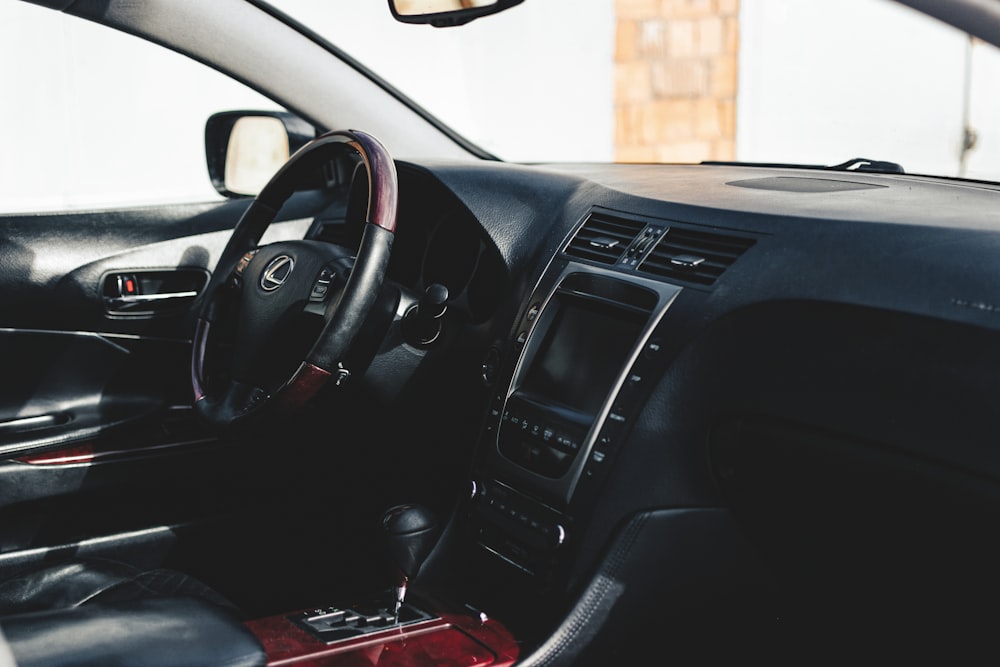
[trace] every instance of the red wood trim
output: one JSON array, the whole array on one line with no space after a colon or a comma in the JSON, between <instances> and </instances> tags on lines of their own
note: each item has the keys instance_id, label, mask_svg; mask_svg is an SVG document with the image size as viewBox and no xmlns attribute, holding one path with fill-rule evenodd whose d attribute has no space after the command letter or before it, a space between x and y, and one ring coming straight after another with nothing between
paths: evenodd
<instances>
[{"instance_id":1,"label":"red wood trim","mask_svg":"<svg viewBox=\"0 0 1000 667\"><path fill-rule=\"evenodd\" d=\"M474 617L444 614L440 618L328 645L315 638L282 616L253 620L245 623L265 648L269 667L384 667L510 667L520 654L517 642L501 623L491 619L482 622Z\"/></svg>"},{"instance_id":2,"label":"red wood trim","mask_svg":"<svg viewBox=\"0 0 1000 667\"><path fill-rule=\"evenodd\" d=\"M329 380L332 374L326 370L307 362L302 362L292 377L281 387L272 400L277 408L287 411L294 410L302 406L310 399L317 394L320 390Z\"/></svg>"},{"instance_id":3,"label":"red wood trim","mask_svg":"<svg viewBox=\"0 0 1000 667\"><path fill-rule=\"evenodd\" d=\"M398 206L398 191L397 176L394 162L386 149L377 139L361 131L351 130L344 134L353 140L348 142L359 152L367 169L369 188L368 221L390 232L396 232L396 214Z\"/></svg>"},{"instance_id":4,"label":"red wood trim","mask_svg":"<svg viewBox=\"0 0 1000 667\"><path fill-rule=\"evenodd\" d=\"M483 621L475 617L463 615L445 615L456 628L464 632L491 649L496 655L495 661L491 667L509 667L515 663L520 656L520 646L516 639L503 624L494 619L487 619Z\"/></svg>"}]
</instances>

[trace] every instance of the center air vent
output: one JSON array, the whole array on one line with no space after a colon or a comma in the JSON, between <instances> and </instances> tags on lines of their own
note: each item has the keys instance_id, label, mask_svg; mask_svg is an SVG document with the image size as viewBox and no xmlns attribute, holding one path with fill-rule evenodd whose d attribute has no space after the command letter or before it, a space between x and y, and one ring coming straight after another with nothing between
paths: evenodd
<instances>
[{"instance_id":1,"label":"center air vent","mask_svg":"<svg viewBox=\"0 0 1000 667\"><path fill-rule=\"evenodd\" d=\"M605 264L614 265L646 225L640 221L610 216L603 214L591 214L567 246L565 253L572 256Z\"/></svg>"},{"instance_id":2,"label":"center air vent","mask_svg":"<svg viewBox=\"0 0 1000 667\"><path fill-rule=\"evenodd\" d=\"M703 285L710 285L744 252L755 243L754 239L717 234L672 226L668 230L639 267L640 271L671 279Z\"/></svg>"}]
</instances>

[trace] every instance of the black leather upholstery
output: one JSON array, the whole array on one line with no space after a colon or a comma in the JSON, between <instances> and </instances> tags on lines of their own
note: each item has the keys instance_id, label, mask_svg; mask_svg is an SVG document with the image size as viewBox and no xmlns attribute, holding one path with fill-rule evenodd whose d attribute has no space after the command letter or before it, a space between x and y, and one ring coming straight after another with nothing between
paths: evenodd
<instances>
[{"instance_id":1,"label":"black leather upholstery","mask_svg":"<svg viewBox=\"0 0 1000 667\"><path fill-rule=\"evenodd\" d=\"M235 606L198 580L176 571L164 569L142 570L121 562L91 559L51 565L24 571L0 582L0 628L19 667L48 667L78 665L98 665L168 667L265 665L266 659L261 645L239 620Z\"/></svg>"},{"instance_id":2,"label":"black leather upholstery","mask_svg":"<svg viewBox=\"0 0 1000 667\"><path fill-rule=\"evenodd\" d=\"M94 604L57 610L20 614L0 620L0 625L16 661L17 667L68 667L80 666L153 667L259 667L266 663L264 652L254 636L228 611L206 601L187 597L162 597L104 604Z\"/></svg>"},{"instance_id":3,"label":"black leather upholstery","mask_svg":"<svg viewBox=\"0 0 1000 667\"><path fill-rule=\"evenodd\" d=\"M0 617L25 612L70 608L89 603L104 603L162 596L187 596L204 599L223 607L235 608L229 601L196 579L176 571L163 569L142 570L124 563L106 560L91 559L51 565L22 572L0 583Z\"/></svg>"}]
</instances>

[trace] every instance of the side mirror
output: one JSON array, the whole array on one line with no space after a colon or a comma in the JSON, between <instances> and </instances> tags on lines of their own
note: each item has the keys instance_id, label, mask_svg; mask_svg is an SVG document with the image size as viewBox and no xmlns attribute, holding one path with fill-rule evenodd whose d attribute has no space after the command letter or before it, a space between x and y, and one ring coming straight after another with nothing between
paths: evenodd
<instances>
[{"instance_id":1,"label":"side mirror","mask_svg":"<svg viewBox=\"0 0 1000 667\"><path fill-rule=\"evenodd\" d=\"M280 167L288 160L289 156L316 136L316 130L308 123L288 112L257 111L228 111L212 115L206 123L205 138L207 165L212 184L219 193L227 197L253 196L257 194Z\"/></svg>"},{"instance_id":2,"label":"side mirror","mask_svg":"<svg viewBox=\"0 0 1000 667\"><path fill-rule=\"evenodd\" d=\"M496 13L520 4L524 0L389 0L390 9L394 18L405 23L428 23L436 27L445 27L461 25L480 17Z\"/></svg>"}]
</instances>

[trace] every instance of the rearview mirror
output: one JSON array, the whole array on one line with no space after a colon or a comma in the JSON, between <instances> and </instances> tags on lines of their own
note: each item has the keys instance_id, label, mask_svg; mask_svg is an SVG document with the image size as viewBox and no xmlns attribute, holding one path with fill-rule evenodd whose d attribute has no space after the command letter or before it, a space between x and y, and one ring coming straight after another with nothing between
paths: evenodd
<instances>
[{"instance_id":1,"label":"rearview mirror","mask_svg":"<svg viewBox=\"0 0 1000 667\"><path fill-rule=\"evenodd\" d=\"M231 111L215 114L208 119L205 132L206 154L210 178L217 191L228 197L256 195L280 167L288 160L289 156L317 135L313 127L293 114L286 112L258 111Z\"/></svg>"},{"instance_id":2,"label":"rearview mirror","mask_svg":"<svg viewBox=\"0 0 1000 667\"><path fill-rule=\"evenodd\" d=\"M500 12L523 2L523 0L388 0L393 17L404 23L428 23L436 27L445 27L461 25L480 17Z\"/></svg>"}]
</instances>

